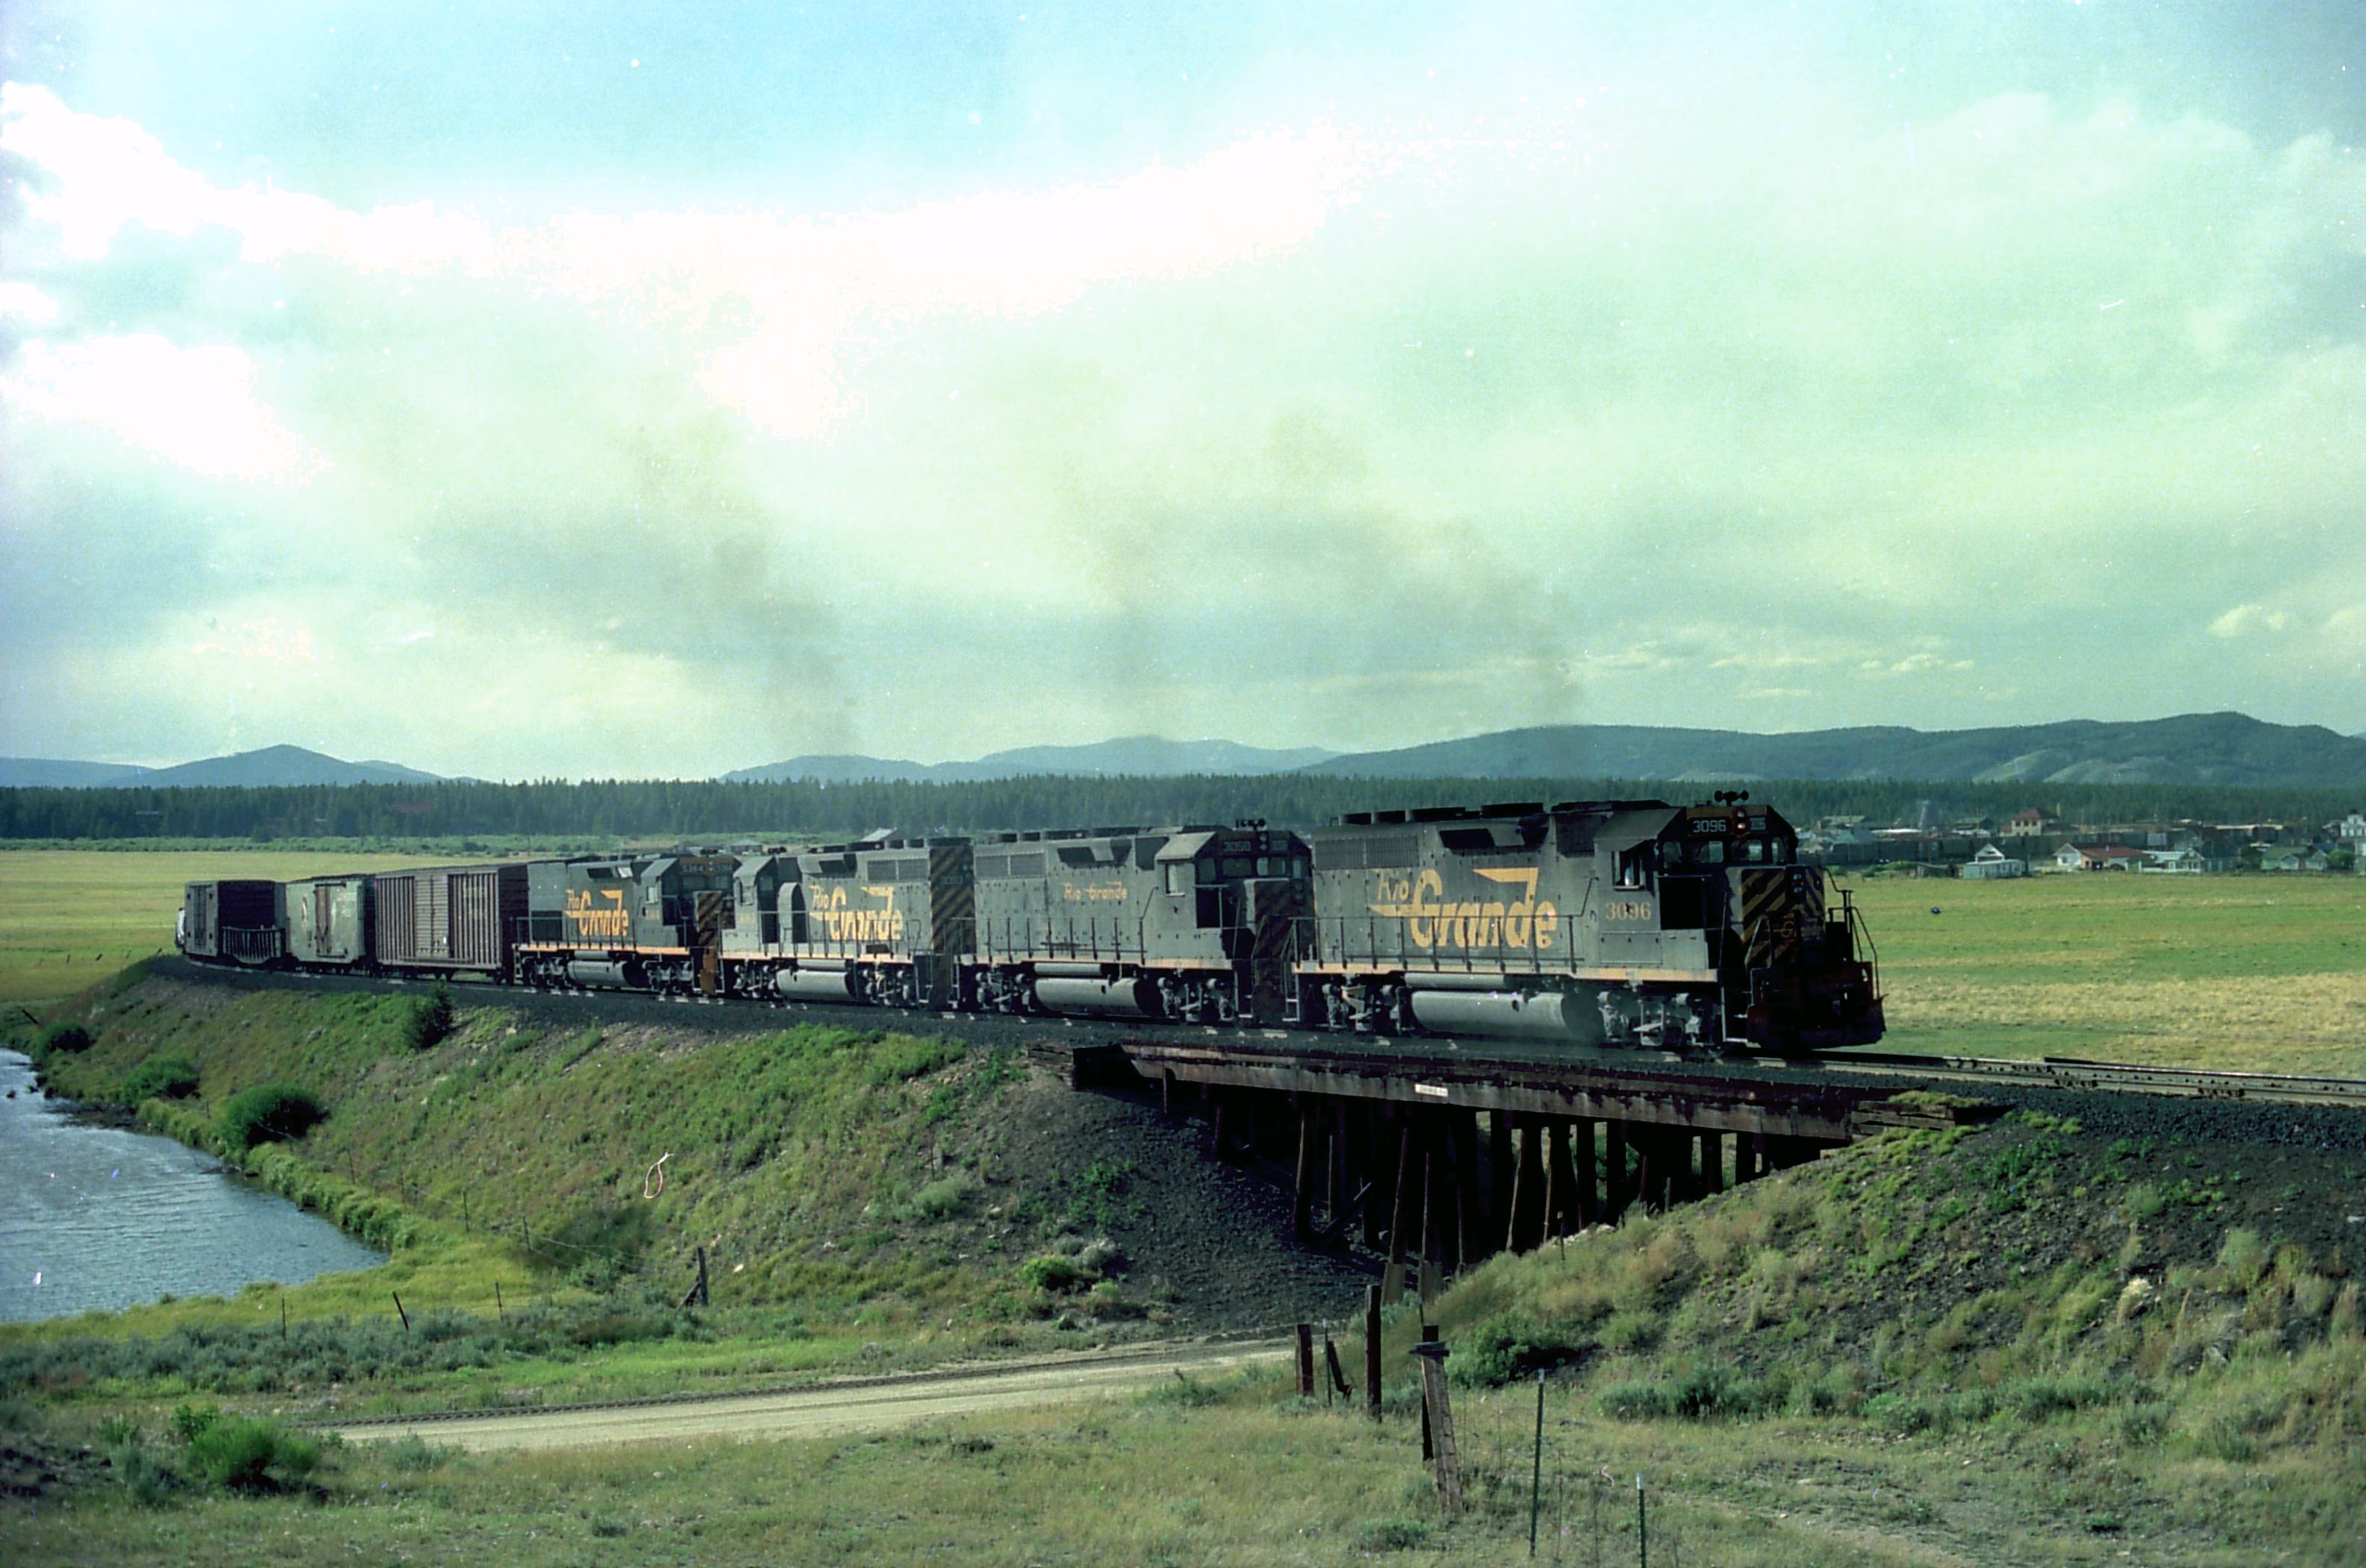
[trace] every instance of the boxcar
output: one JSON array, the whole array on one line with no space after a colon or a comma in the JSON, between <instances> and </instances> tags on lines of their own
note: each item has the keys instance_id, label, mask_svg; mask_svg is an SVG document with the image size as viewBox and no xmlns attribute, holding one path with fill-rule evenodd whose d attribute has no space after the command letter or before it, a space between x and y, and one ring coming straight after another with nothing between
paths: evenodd
<instances>
[{"instance_id":1,"label":"boxcar","mask_svg":"<svg viewBox=\"0 0 2366 1568\"><path fill-rule=\"evenodd\" d=\"M285 904L288 953L298 964L331 967L366 967L375 960L374 924L377 879L365 874L305 879L286 883Z\"/></svg>"},{"instance_id":2,"label":"boxcar","mask_svg":"<svg viewBox=\"0 0 2366 1568\"><path fill-rule=\"evenodd\" d=\"M226 879L186 883L176 944L191 956L261 967L280 961L287 954L281 884L265 879Z\"/></svg>"},{"instance_id":3,"label":"boxcar","mask_svg":"<svg viewBox=\"0 0 2366 1568\"><path fill-rule=\"evenodd\" d=\"M526 865L512 864L430 868L378 874L375 879L375 953L379 967L391 971L428 973L477 972L509 978L514 944L522 931L526 909Z\"/></svg>"}]
</instances>

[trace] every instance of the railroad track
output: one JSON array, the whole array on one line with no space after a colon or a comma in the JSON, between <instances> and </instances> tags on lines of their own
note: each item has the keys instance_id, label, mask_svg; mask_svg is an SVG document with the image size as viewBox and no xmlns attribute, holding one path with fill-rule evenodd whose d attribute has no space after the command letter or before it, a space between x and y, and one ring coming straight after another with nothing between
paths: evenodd
<instances>
[{"instance_id":1,"label":"railroad track","mask_svg":"<svg viewBox=\"0 0 2366 1568\"><path fill-rule=\"evenodd\" d=\"M2068 1058L1993 1058L1848 1049L1813 1058L1688 1058L1654 1050L1568 1052L1488 1039L1391 1040L1303 1030L1237 1029L1140 1023L1122 1026L1077 1019L1009 1018L999 1015L885 1014L885 1010L654 996L612 991L534 991L488 980L484 988L511 997L552 996L580 1003L637 1003L836 1021L856 1014L902 1017L911 1028L935 1024L1031 1034L1055 1042L1065 1031L1092 1031L1193 1045L1210 1039L1254 1048L1280 1045L1320 1057L1369 1054L1377 1047L1394 1057L1407 1077L1449 1065L1465 1069L1494 1060L1534 1066L1568 1062L1599 1069L1646 1068L1697 1071L1707 1066L1763 1071L1777 1080L1820 1072L2089 1092L2140 1093L2196 1099L2366 1109L2366 1079L2141 1066ZM404 980L298 975L310 982L401 988Z\"/></svg>"},{"instance_id":2,"label":"railroad track","mask_svg":"<svg viewBox=\"0 0 2366 1568\"><path fill-rule=\"evenodd\" d=\"M2187 1098L2366 1108L2366 1080L2318 1076L2169 1068L2049 1057L2035 1060L1852 1052L1818 1059L1830 1070L1916 1078L2094 1092L2146 1093Z\"/></svg>"}]
</instances>

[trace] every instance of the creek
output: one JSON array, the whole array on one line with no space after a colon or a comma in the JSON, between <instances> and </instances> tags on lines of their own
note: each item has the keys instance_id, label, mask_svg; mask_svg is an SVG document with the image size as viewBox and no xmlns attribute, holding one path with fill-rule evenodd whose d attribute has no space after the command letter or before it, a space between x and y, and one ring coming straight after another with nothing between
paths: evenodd
<instances>
[{"instance_id":1,"label":"creek","mask_svg":"<svg viewBox=\"0 0 2366 1568\"><path fill-rule=\"evenodd\" d=\"M173 1295L231 1294L254 1280L299 1283L322 1273L372 1268L387 1256L345 1235L330 1223L231 1172L214 1159L169 1138L93 1123L41 1091L27 1057L0 1050L0 1320L24 1321L121 1308Z\"/></svg>"}]
</instances>

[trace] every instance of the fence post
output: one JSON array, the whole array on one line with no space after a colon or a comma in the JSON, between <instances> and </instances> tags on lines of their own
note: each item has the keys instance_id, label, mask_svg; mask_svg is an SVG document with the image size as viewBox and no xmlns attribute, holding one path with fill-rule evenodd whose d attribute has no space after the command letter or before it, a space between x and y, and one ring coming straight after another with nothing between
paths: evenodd
<instances>
[{"instance_id":1,"label":"fence post","mask_svg":"<svg viewBox=\"0 0 2366 1568\"><path fill-rule=\"evenodd\" d=\"M1366 1361L1365 1368L1366 1399L1369 1419L1377 1423L1381 1419L1381 1342L1382 1326L1381 1314L1382 1286L1376 1284L1366 1287Z\"/></svg>"},{"instance_id":2,"label":"fence post","mask_svg":"<svg viewBox=\"0 0 2366 1568\"><path fill-rule=\"evenodd\" d=\"M403 1307L398 1293L390 1291L389 1294L397 1308L406 1333L411 1332L411 1327L406 1311Z\"/></svg>"},{"instance_id":3,"label":"fence post","mask_svg":"<svg viewBox=\"0 0 2366 1568\"><path fill-rule=\"evenodd\" d=\"M1535 1435L1532 1466L1531 1509L1528 1555L1532 1559L1536 1556L1540 1506L1541 1456L1545 1405L1545 1371L1540 1367L1537 1372L1537 1396Z\"/></svg>"},{"instance_id":4,"label":"fence post","mask_svg":"<svg viewBox=\"0 0 2366 1568\"><path fill-rule=\"evenodd\" d=\"M1635 1484L1637 1505L1639 1568L1648 1568L1648 1533L1646 1495L1643 1477L1639 1472Z\"/></svg>"},{"instance_id":5,"label":"fence post","mask_svg":"<svg viewBox=\"0 0 2366 1568\"><path fill-rule=\"evenodd\" d=\"M1432 1437L1432 1456L1441 1506L1448 1513L1458 1512L1462 1502L1459 1462L1448 1394L1443 1364L1448 1350L1436 1337L1434 1326L1425 1326L1425 1338L1412 1351L1422 1358L1422 1375L1425 1424Z\"/></svg>"},{"instance_id":6,"label":"fence post","mask_svg":"<svg viewBox=\"0 0 2366 1568\"><path fill-rule=\"evenodd\" d=\"M1300 1322L1295 1326L1296 1344L1296 1361L1300 1396L1311 1399L1313 1392L1313 1355L1311 1323Z\"/></svg>"}]
</instances>

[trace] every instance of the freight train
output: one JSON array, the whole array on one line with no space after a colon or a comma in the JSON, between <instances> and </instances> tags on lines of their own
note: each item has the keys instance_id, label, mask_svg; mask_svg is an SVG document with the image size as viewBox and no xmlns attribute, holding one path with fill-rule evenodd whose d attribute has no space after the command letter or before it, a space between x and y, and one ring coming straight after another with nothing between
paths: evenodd
<instances>
[{"instance_id":1,"label":"freight train","mask_svg":"<svg viewBox=\"0 0 2366 1568\"><path fill-rule=\"evenodd\" d=\"M470 975L524 986L957 1012L1086 1015L1229 1026L1301 1027L1387 1036L1485 1036L1576 1045L1810 1050L1878 1040L1884 1021L1876 955L1848 895L1831 902L1821 868L1798 863L1796 834L1777 812L1731 794L1689 808L1646 800L1358 812L1302 834L1248 820L1228 827L1125 827L871 840L750 852L613 856L271 881L223 880L187 885L178 944L190 958L226 964L413 977Z\"/></svg>"}]
</instances>

